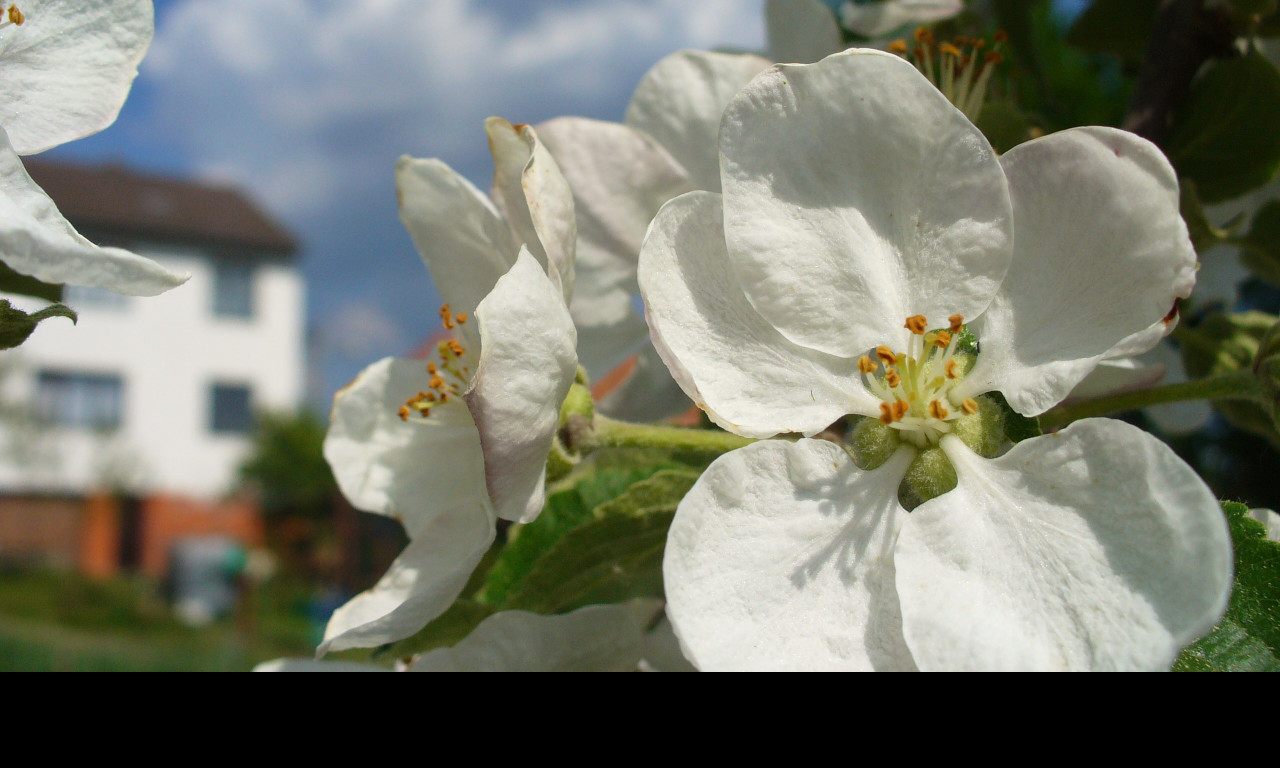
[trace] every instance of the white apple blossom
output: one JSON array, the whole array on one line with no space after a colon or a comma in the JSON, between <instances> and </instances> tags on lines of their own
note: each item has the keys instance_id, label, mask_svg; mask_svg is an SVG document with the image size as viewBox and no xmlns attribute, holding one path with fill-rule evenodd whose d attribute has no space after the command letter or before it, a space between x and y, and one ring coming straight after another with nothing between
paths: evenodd
<instances>
[{"instance_id":1,"label":"white apple blossom","mask_svg":"<svg viewBox=\"0 0 1280 768\"><path fill-rule=\"evenodd\" d=\"M638 356L634 370L617 391L599 403L600 410L617 417L645 421L675 415L689 406L649 343L648 329L636 306L636 261L646 228L662 204L679 194L698 189L719 190L719 173L715 147L721 113L731 97L770 63L757 56L681 50L664 58L648 71L636 89L622 124L576 117L555 118L536 127L572 188L577 219L577 283L570 308L579 332L579 360L593 379L602 376L633 356Z\"/></svg>"},{"instance_id":2,"label":"white apple blossom","mask_svg":"<svg viewBox=\"0 0 1280 768\"><path fill-rule=\"evenodd\" d=\"M538 515L543 503L546 459L553 441L561 405L576 375L575 331L564 300L572 280L574 234L572 200L562 177L531 128L492 118L485 123L495 160L494 203L441 161L401 158L396 177L401 216L446 303L440 315L454 337L441 342L432 361L385 359L371 366L337 396L323 450L342 491L356 508L397 518L405 527L411 542L378 584L340 608L331 619L319 652L382 644L411 635L452 603L495 538L496 518L528 523Z\"/></svg>"},{"instance_id":3,"label":"white apple blossom","mask_svg":"<svg viewBox=\"0 0 1280 768\"><path fill-rule=\"evenodd\" d=\"M33 154L97 132L113 123L136 77L137 67L150 44L154 31L152 0L26 0L20 3L0 3L0 127L7 131L14 150L21 155Z\"/></svg>"},{"instance_id":4,"label":"white apple blossom","mask_svg":"<svg viewBox=\"0 0 1280 768\"><path fill-rule=\"evenodd\" d=\"M798 63L812 63L844 48L843 37L832 8L820 0L766 0L765 9L766 33L770 58L777 62Z\"/></svg>"},{"instance_id":5,"label":"white apple blossom","mask_svg":"<svg viewBox=\"0 0 1280 768\"><path fill-rule=\"evenodd\" d=\"M467 637L450 647L437 648L397 664L397 671L424 672L516 672L633 671L640 670L687 671L689 667L677 651L665 648L676 643L667 623L661 620L651 629L655 615L661 613L661 604L652 600L638 600L627 603L591 605L561 615L544 615L522 611L500 611L483 620ZM257 665L255 672L385 672L391 669L373 664L302 659L278 659Z\"/></svg>"},{"instance_id":6,"label":"white apple blossom","mask_svg":"<svg viewBox=\"0 0 1280 768\"><path fill-rule=\"evenodd\" d=\"M890 450L879 466L858 467L836 444L815 440L758 442L717 459L679 505L663 562L668 611L686 653L698 668L991 669L1166 669L1181 648L1211 628L1226 606L1233 565L1227 527L1213 495L1196 474L1158 440L1117 420L1091 419L999 452L972 437L995 406L983 394L998 390L1019 413L1034 417L1059 402L1115 348L1160 334L1150 331L1194 284L1195 256L1178 210L1177 180L1166 159L1147 141L1113 128L1078 128L1028 142L998 158L981 133L908 62L878 51L854 50L805 66L776 65L736 95L724 113L719 144L723 194L693 192L670 201L658 214L642 247L638 276L655 344L683 389L722 427L746 436L817 432L848 413L880 420ZM906 472L924 459L954 468L956 486L907 513L898 496ZM977 361L956 352L965 327L978 337Z\"/></svg>"},{"instance_id":7,"label":"white apple blossom","mask_svg":"<svg viewBox=\"0 0 1280 768\"><path fill-rule=\"evenodd\" d=\"M127 295L154 295L184 283L188 276L172 273L150 260L118 248L99 248L77 233L25 171L17 155L32 154L96 132L113 123L137 73L136 69L153 35L153 8L150 0L31 0L20 4L0 4L0 207L4 223L0 227L0 258L14 270L47 282L102 287Z\"/></svg>"}]
</instances>

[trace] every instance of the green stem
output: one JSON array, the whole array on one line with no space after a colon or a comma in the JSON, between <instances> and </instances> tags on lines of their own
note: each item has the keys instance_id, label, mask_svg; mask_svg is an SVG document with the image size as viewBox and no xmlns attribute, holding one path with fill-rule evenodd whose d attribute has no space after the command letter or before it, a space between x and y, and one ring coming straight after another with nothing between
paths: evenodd
<instances>
[{"instance_id":1,"label":"green stem","mask_svg":"<svg viewBox=\"0 0 1280 768\"><path fill-rule=\"evenodd\" d=\"M638 424L616 421L597 414L585 449L592 450L605 447L645 448L668 450L708 457L715 457L752 443L754 439L741 437L724 431Z\"/></svg>"},{"instance_id":2,"label":"green stem","mask_svg":"<svg viewBox=\"0 0 1280 768\"><path fill-rule=\"evenodd\" d=\"M1196 400L1221 400L1225 399L1260 400L1264 394L1261 384L1255 374L1249 369L1205 378L1183 383L1167 385L1112 395L1056 408L1038 418L1041 426L1045 430L1058 428L1080 419L1106 415L1157 404Z\"/></svg>"}]
</instances>

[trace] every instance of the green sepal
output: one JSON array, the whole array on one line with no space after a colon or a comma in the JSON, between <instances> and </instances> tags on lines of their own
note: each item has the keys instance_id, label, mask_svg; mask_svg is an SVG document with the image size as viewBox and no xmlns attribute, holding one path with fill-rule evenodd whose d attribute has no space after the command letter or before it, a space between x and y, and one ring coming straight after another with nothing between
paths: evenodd
<instances>
[{"instance_id":1,"label":"green sepal","mask_svg":"<svg viewBox=\"0 0 1280 768\"><path fill-rule=\"evenodd\" d=\"M35 278L18 272L14 270L0 260L0 292L29 296L56 303L61 301L63 297L63 285L46 283Z\"/></svg>"},{"instance_id":2,"label":"green sepal","mask_svg":"<svg viewBox=\"0 0 1280 768\"><path fill-rule=\"evenodd\" d=\"M928 501L952 490L957 486L958 477L954 467L942 449L936 446L919 450L908 468L899 489L899 497L903 507L909 511Z\"/></svg>"},{"instance_id":3,"label":"green sepal","mask_svg":"<svg viewBox=\"0 0 1280 768\"><path fill-rule=\"evenodd\" d=\"M1241 503L1223 502L1222 507L1229 524L1235 555L1235 571L1232 592L1226 614L1210 634L1184 649L1173 667L1174 671L1280 671L1280 543L1267 539L1264 526L1249 516L1249 508Z\"/></svg>"},{"instance_id":4,"label":"green sepal","mask_svg":"<svg viewBox=\"0 0 1280 768\"><path fill-rule=\"evenodd\" d=\"M62 304L52 304L36 312L28 314L11 306L8 300L0 299L0 349L11 349L24 343L41 321L53 317L62 317L70 319L74 325L77 321L77 314L70 308Z\"/></svg>"},{"instance_id":5,"label":"green sepal","mask_svg":"<svg viewBox=\"0 0 1280 768\"><path fill-rule=\"evenodd\" d=\"M897 450L901 444L899 431L883 423L878 418L855 417L847 440L848 446L858 467L868 471L876 469L887 461Z\"/></svg>"},{"instance_id":6,"label":"green sepal","mask_svg":"<svg viewBox=\"0 0 1280 768\"><path fill-rule=\"evenodd\" d=\"M1251 48L1243 57L1211 61L1204 73L1196 80L1186 101L1177 114L1168 144L1168 156L1180 175L1195 182L1201 199L1208 203L1215 203L1236 197L1269 181L1280 167L1280 133L1274 129L1280 122L1280 72L1257 50Z\"/></svg>"}]
</instances>

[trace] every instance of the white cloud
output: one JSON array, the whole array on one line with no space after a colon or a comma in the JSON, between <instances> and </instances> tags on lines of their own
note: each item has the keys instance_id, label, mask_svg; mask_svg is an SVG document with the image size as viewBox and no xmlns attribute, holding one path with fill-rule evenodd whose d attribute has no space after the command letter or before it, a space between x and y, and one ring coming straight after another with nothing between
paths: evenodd
<instances>
[{"instance_id":1,"label":"white cloud","mask_svg":"<svg viewBox=\"0 0 1280 768\"><path fill-rule=\"evenodd\" d=\"M619 120L640 75L662 56L679 48L763 47L762 0L174 0L161 6L156 39L140 70L150 104L136 134L163 136L199 175L239 185L293 228L304 242L312 321L326 341L326 377L333 386L348 379L378 352L401 352L434 329L435 306L422 265L396 219L393 168L399 154L440 157L484 188L491 168L482 128L483 118L495 114L520 122L538 122L564 113Z\"/></svg>"},{"instance_id":2,"label":"white cloud","mask_svg":"<svg viewBox=\"0 0 1280 768\"><path fill-rule=\"evenodd\" d=\"M163 116L186 134L189 152L203 170L239 168L244 182L288 215L313 214L333 201L336 186L365 184L376 175L389 184L389 165L369 162L400 151L469 158L484 149L479 124L490 113L525 121L553 116L521 114L548 104L576 105L583 113L602 100L618 102L619 88L628 96L636 75L663 54L677 48L762 43L760 0L608 0L514 4L451 0L185 0L167 11L142 71L156 88ZM395 139L410 145L392 149Z\"/></svg>"}]
</instances>

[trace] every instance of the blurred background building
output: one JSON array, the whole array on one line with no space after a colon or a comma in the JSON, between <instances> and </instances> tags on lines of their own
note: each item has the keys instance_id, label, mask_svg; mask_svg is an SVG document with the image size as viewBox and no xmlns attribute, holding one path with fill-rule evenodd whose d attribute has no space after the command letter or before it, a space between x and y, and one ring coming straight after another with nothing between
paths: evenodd
<instances>
[{"instance_id":1,"label":"blurred background building","mask_svg":"<svg viewBox=\"0 0 1280 768\"><path fill-rule=\"evenodd\" d=\"M0 378L0 558L74 567L96 577L134 570L158 577L167 573L176 542L209 535L250 547L263 543L262 521L253 499L233 492L257 411L293 411L305 400L305 290L293 237L238 190L143 174L118 165L89 166L28 160L28 171L81 233L96 243L127 248L192 277L188 283L159 297L136 299L96 289L67 287L62 300L80 313L79 323L46 323L19 349L7 355Z\"/></svg>"}]
</instances>

